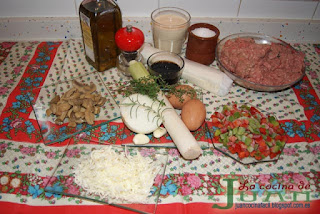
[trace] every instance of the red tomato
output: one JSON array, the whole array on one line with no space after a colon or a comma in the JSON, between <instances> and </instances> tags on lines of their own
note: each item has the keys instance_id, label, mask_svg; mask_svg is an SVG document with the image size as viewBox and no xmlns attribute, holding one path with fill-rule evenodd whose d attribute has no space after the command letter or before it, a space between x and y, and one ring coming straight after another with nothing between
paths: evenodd
<instances>
[{"instance_id":1,"label":"red tomato","mask_svg":"<svg viewBox=\"0 0 320 214\"><path fill-rule=\"evenodd\" d=\"M242 151L240 150L242 150L240 145L239 144L235 144L235 150L234 148L235 152L237 152L238 153Z\"/></svg>"},{"instance_id":2,"label":"red tomato","mask_svg":"<svg viewBox=\"0 0 320 214\"><path fill-rule=\"evenodd\" d=\"M223 112L225 116L229 116L232 115L231 111L230 110L226 110Z\"/></svg>"},{"instance_id":3,"label":"red tomato","mask_svg":"<svg viewBox=\"0 0 320 214\"><path fill-rule=\"evenodd\" d=\"M266 145L260 145L259 147L259 151L262 153L266 151L268 148Z\"/></svg>"},{"instance_id":4,"label":"red tomato","mask_svg":"<svg viewBox=\"0 0 320 214\"><path fill-rule=\"evenodd\" d=\"M252 115L259 114L260 114L259 109L258 111L255 107L251 106L250 108L250 112Z\"/></svg>"},{"instance_id":5,"label":"red tomato","mask_svg":"<svg viewBox=\"0 0 320 214\"><path fill-rule=\"evenodd\" d=\"M261 160L262 158L261 154L257 154L256 152L255 159L257 160Z\"/></svg>"},{"instance_id":6,"label":"red tomato","mask_svg":"<svg viewBox=\"0 0 320 214\"><path fill-rule=\"evenodd\" d=\"M266 157L268 157L270 153L270 150L265 150L262 154Z\"/></svg>"},{"instance_id":7,"label":"red tomato","mask_svg":"<svg viewBox=\"0 0 320 214\"><path fill-rule=\"evenodd\" d=\"M128 26L122 28L117 31L115 37L115 41L117 45L121 50L129 52L136 51L143 45L144 41L144 36L143 32L139 29L130 25L126 25Z\"/></svg>"},{"instance_id":8,"label":"red tomato","mask_svg":"<svg viewBox=\"0 0 320 214\"><path fill-rule=\"evenodd\" d=\"M235 120L232 122L234 127L238 127L243 123L239 120Z\"/></svg>"},{"instance_id":9,"label":"red tomato","mask_svg":"<svg viewBox=\"0 0 320 214\"><path fill-rule=\"evenodd\" d=\"M285 142L287 141L287 136L282 136L282 141Z\"/></svg>"},{"instance_id":10,"label":"red tomato","mask_svg":"<svg viewBox=\"0 0 320 214\"><path fill-rule=\"evenodd\" d=\"M215 136L213 139L214 142L217 143L219 142L220 137L219 136Z\"/></svg>"},{"instance_id":11,"label":"red tomato","mask_svg":"<svg viewBox=\"0 0 320 214\"><path fill-rule=\"evenodd\" d=\"M266 124L267 123L267 119L266 118L262 118L261 120L261 124ZM268 125L269 125L269 124L268 123Z\"/></svg>"},{"instance_id":12,"label":"red tomato","mask_svg":"<svg viewBox=\"0 0 320 214\"><path fill-rule=\"evenodd\" d=\"M272 138L269 136L267 136L266 141L268 142L272 142Z\"/></svg>"},{"instance_id":13,"label":"red tomato","mask_svg":"<svg viewBox=\"0 0 320 214\"><path fill-rule=\"evenodd\" d=\"M218 123L219 121L219 119L213 116L211 116L213 124L214 123Z\"/></svg>"},{"instance_id":14,"label":"red tomato","mask_svg":"<svg viewBox=\"0 0 320 214\"><path fill-rule=\"evenodd\" d=\"M285 131L281 128L280 127L278 131L277 129L277 133L281 135L285 134Z\"/></svg>"},{"instance_id":15,"label":"red tomato","mask_svg":"<svg viewBox=\"0 0 320 214\"><path fill-rule=\"evenodd\" d=\"M245 144L243 143L245 142L239 141L238 144L240 144L240 145L242 149L242 150L246 150L247 149L247 145Z\"/></svg>"},{"instance_id":16,"label":"red tomato","mask_svg":"<svg viewBox=\"0 0 320 214\"><path fill-rule=\"evenodd\" d=\"M282 140L282 136L278 135L275 137L275 140L280 140L281 141Z\"/></svg>"},{"instance_id":17,"label":"red tomato","mask_svg":"<svg viewBox=\"0 0 320 214\"><path fill-rule=\"evenodd\" d=\"M246 157L247 157L246 154L246 152L242 151L243 152L239 152L238 155L240 159L242 159Z\"/></svg>"},{"instance_id":18,"label":"red tomato","mask_svg":"<svg viewBox=\"0 0 320 214\"><path fill-rule=\"evenodd\" d=\"M229 148L228 148L231 153L233 154L237 153L236 152L234 148L230 146Z\"/></svg>"},{"instance_id":19,"label":"red tomato","mask_svg":"<svg viewBox=\"0 0 320 214\"><path fill-rule=\"evenodd\" d=\"M245 123L244 123L240 125L240 127L247 128L248 128L249 125Z\"/></svg>"},{"instance_id":20,"label":"red tomato","mask_svg":"<svg viewBox=\"0 0 320 214\"><path fill-rule=\"evenodd\" d=\"M220 119L221 120L225 117L222 113L218 112L215 112L216 117Z\"/></svg>"},{"instance_id":21,"label":"red tomato","mask_svg":"<svg viewBox=\"0 0 320 214\"><path fill-rule=\"evenodd\" d=\"M272 159L274 158L279 154L275 153L270 152L270 158Z\"/></svg>"},{"instance_id":22,"label":"red tomato","mask_svg":"<svg viewBox=\"0 0 320 214\"><path fill-rule=\"evenodd\" d=\"M227 127L224 127L220 129L221 131L221 133L226 133L228 131Z\"/></svg>"},{"instance_id":23,"label":"red tomato","mask_svg":"<svg viewBox=\"0 0 320 214\"><path fill-rule=\"evenodd\" d=\"M252 151L250 154L251 157L254 157L256 153L256 151Z\"/></svg>"},{"instance_id":24,"label":"red tomato","mask_svg":"<svg viewBox=\"0 0 320 214\"><path fill-rule=\"evenodd\" d=\"M261 127L260 126L259 130L261 134L266 135L266 129Z\"/></svg>"},{"instance_id":25,"label":"red tomato","mask_svg":"<svg viewBox=\"0 0 320 214\"><path fill-rule=\"evenodd\" d=\"M259 147L266 148L267 148L267 146L264 140L262 139L263 140L259 140L255 141L259 144Z\"/></svg>"}]
</instances>

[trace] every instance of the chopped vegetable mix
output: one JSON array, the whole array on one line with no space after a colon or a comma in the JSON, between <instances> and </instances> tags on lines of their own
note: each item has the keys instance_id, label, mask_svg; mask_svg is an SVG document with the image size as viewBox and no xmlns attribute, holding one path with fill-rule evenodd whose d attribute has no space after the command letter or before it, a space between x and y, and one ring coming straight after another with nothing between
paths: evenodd
<instances>
[{"instance_id":1,"label":"chopped vegetable mix","mask_svg":"<svg viewBox=\"0 0 320 214\"><path fill-rule=\"evenodd\" d=\"M245 105L238 106L235 104L231 106L223 106L222 112L215 112L211 117L214 126L215 128L213 141L216 143L220 142L233 154L237 153L239 158L242 159L248 157L253 157L257 160L261 160L269 156L272 159L280 154L285 145L287 139L284 131L275 117L263 115L259 110L252 106Z\"/></svg>"}]
</instances>

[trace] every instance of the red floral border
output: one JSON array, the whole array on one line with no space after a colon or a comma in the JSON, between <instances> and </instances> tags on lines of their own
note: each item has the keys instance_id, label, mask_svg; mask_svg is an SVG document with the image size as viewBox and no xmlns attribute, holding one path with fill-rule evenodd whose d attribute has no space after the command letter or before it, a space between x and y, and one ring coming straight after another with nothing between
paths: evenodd
<instances>
[{"instance_id":1,"label":"red floral border","mask_svg":"<svg viewBox=\"0 0 320 214\"><path fill-rule=\"evenodd\" d=\"M38 87L42 86L49 71L56 54L58 48L62 42L41 42L38 46L33 57L28 65L25 70L16 88L12 91L7 100L7 102L0 117L0 125L2 121L0 133L0 139L8 139L16 141L29 142L33 143L40 142L42 138L39 130L33 127L38 127L37 120L29 120L29 117L32 111L32 107L27 97L27 93L31 91L34 87ZM15 108L12 104L17 103L21 104L19 108ZM38 81L36 84L31 81L37 79ZM23 124L24 121L28 121L31 123ZM30 129L30 133L26 132Z\"/></svg>"}]
</instances>

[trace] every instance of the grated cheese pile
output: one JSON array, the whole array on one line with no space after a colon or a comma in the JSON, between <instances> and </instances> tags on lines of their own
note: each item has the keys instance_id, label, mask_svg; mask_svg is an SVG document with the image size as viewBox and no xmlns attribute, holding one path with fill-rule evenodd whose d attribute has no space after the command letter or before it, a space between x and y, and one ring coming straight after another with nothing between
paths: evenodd
<instances>
[{"instance_id":1,"label":"grated cheese pile","mask_svg":"<svg viewBox=\"0 0 320 214\"><path fill-rule=\"evenodd\" d=\"M92 151L89 158L79 164L75 171L75 182L89 193L99 195L101 198L108 199L109 203L118 203L122 202L137 203L147 203L147 198L150 194L150 190L154 182L154 178L160 169L160 165L156 162L153 162L151 159L142 157L138 151L136 156L125 157L124 153L115 152L110 146L102 149Z\"/></svg>"}]
</instances>

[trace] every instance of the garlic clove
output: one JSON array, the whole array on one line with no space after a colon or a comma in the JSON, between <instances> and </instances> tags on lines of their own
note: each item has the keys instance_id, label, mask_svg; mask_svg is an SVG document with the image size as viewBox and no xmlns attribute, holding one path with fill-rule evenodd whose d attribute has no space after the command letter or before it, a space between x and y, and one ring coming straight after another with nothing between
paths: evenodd
<instances>
[{"instance_id":1,"label":"garlic clove","mask_svg":"<svg viewBox=\"0 0 320 214\"><path fill-rule=\"evenodd\" d=\"M144 134L136 134L133 139L133 143L137 145L141 145L146 144L150 142L150 140L148 136Z\"/></svg>"},{"instance_id":2,"label":"garlic clove","mask_svg":"<svg viewBox=\"0 0 320 214\"><path fill-rule=\"evenodd\" d=\"M153 136L156 138L159 138L163 136L167 133L167 130L163 127L159 127L153 132Z\"/></svg>"}]
</instances>

